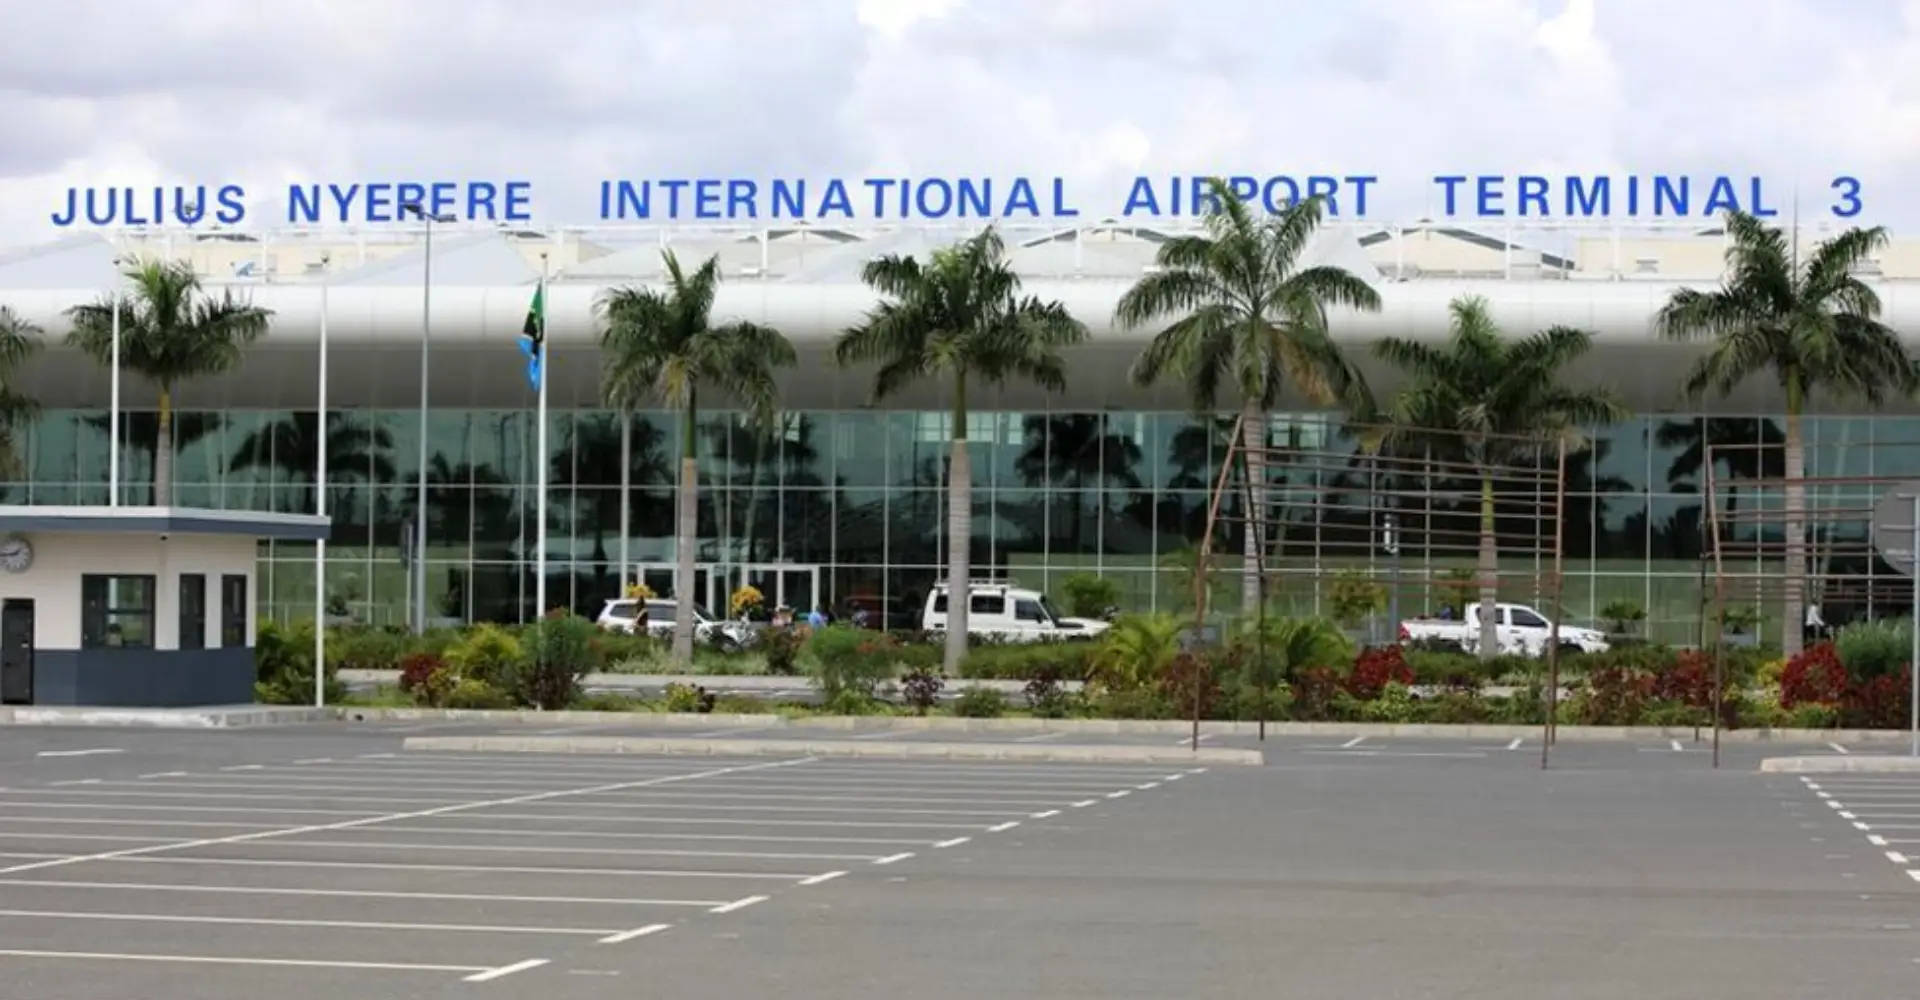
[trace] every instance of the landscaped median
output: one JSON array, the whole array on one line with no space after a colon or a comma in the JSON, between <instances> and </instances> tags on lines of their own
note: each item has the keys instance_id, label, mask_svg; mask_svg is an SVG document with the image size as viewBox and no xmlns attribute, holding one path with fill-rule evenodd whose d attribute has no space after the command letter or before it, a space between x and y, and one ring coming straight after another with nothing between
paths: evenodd
<instances>
[{"instance_id":1,"label":"landscaped median","mask_svg":"<svg viewBox=\"0 0 1920 1000\"><path fill-rule=\"evenodd\" d=\"M403 750L480 753L637 754L677 754L734 757L761 756L979 760L1078 763L1260 766L1265 756L1258 750L1117 744L1095 745L1051 745L1005 742L864 742L853 740L678 738L597 736L491 736L411 736L404 741Z\"/></svg>"}]
</instances>

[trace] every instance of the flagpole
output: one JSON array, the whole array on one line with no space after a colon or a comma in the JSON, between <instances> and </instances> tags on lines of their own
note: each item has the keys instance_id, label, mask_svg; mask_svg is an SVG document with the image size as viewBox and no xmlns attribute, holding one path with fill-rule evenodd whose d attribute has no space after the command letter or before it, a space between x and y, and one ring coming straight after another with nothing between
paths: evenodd
<instances>
[{"instance_id":1,"label":"flagpole","mask_svg":"<svg viewBox=\"0 0 1920 1000\"><path fill-rule=\"evenodd\" d=\"M548 479L547 400L547 371L550 359L550 346L547 342L545 287L548 277L548 257L544 252L541 256L542 269L538 294L542 310L537 318L539 330L537 386L536 480L537 484L536 533L536 618L543 618L547 612L547 572L546 568L548 537L547 532Z\"/></svg>"},{"instance_id":2,"label":"flagpole","mask_svg":"<svg viewBox=\"0 0 1920 1000\"><path fill-rule=\"evenodd\" d=\"M330 265L330 255L323 255L321 259L319 341L316 426L317 456L315 476L316 514L323 518L327 516L328 424L328 369L329 279L326 270ZM325 579L327 538L324 532L315 542L314 703L317 707L325 707L326 607L327 603Z\"/></svg>"}]
</instances>

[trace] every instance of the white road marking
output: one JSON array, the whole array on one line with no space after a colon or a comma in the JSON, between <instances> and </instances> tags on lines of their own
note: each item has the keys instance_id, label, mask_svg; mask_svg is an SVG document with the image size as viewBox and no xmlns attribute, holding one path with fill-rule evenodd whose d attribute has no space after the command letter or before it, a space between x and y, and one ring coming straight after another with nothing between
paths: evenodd
<instances>
[{"instance_id":1,"label":"white road marking","mask_svg":"<svg viewBox=\"0 0 1920 1000\"><path fill-rule=\"evenodd\" d=\"M1035 819L1044 819L1051 818L1060 814L1060 810L1055 809L1038 812L1031 814L1030 818Z\"/></svg>"},{"instance_id":2,"label":"white road marking","mask_svg":"<svg viewBox=\"0 0 1920 1000\"><path fill-rule=\"evenodd\" d=\"M1857 829L1863 831L1867 831L1871 829L1870 825L1856 821L1852 825Z\"/></svg>"},{"instance_id":3,"label":"white road marking","mask_svg":"<svg viewBox=\"0 0 1920 1000\"><path fill-rule=\"evenodd\" d=\"M1368 750L1343 750L1339 749L1317 750L1300 750L1303 755L1327 755L1349 757L1388 758L1389 757L1424 758L1484 758L1487 754L1483 752L1427 752Z\"/></svg>"},{"instance_id":4,"label":"white road marking","mask_svg":"<svg viewBox=\"0 0 1920 1000\"><path fill-rule=\"evenodd\" d=\"M140 779L148 779L187 776L189 772L183 771L172 771L168 772L158 772L140 775Z\"/></svg>"},{"instance_id":5,"label":"white road marking","mask_svg":"<svg viewBox=\"0 0 1920 1000\"><path fill-rule=\"evenodd\" d=\"M1816 797L1823 799L1831 799L1831 794L1820 790L1820 792L1816 792Z\"/></svg>"},{"instance_id":6,"label":"white road marking","mask_svg":"<svg viewBox=\"0 0 1920 1000\"><path fill-rule=\"evenodd\" d=\"M63 840L114 842L183 842L193 838L163 837L105 834L78 834L66 832L51 833L34 831L36 832L0 832L0 839L45 839L56 838Z\"/></svg>"},{"instance_id":7,"label":"white road marking","mask_svg":"<svg viewBox=\"0 0 1920 1000\"><path fill-rule=\"evenodd\" d=\"M1160 782L1149 782L1141 784L1135 787L1138 790L1150 790L1159 787Z\"/></svg>"},{"instance_id":8,"label":"white road marking","mask_svg":"<svg viewBox=\"0 0 1920 1000\"><path fill-rule=\"evenodd\" d=\"M1057 801L1058 796L978 797L905 796L878 792L871 794L815 794L748 791L686 791L656 788L625 793L610 801L614 797L577 800L579 804L600 807L640 808L643 804L661 808L695 808L685 803L670 803L664 800L687 799L700 803L709 801L744 800L751 802L873 802L928 805L1032 806ZM427 801L426 796L452 796L445 801L459 801L472 790L411 785L316 784L291 781L265 781L256 783L202 782L168 782L169 789L213 789L204 796L219 799L293 798L298 799L328 798L340 801L382 802ZM356 795L337 796L307 795L256 795L250 790L274 790L305 793L375 791L397 793L398 798L372 798ZM107 795L192 798L197 796L171 793L123 792L114 786L140 786L139 782L104 781ZM519 783L502 791L535 792L551 786L531 783ZM103 784L102 778L52 784ZM749 805L714 805L720 809L750 809ZM245 794L227 795L219 789L241 789ZM791 789L805 785L779 785L771 787Z\"/></svg>"},{"instance_id":9,"label":"white road marking","mask_svg":"<svg viewBox=\"0 0 1920 1000\"><path fill-rule=\"evenodd\" d=\"M472 973L489 971L480 967L466 966L394 963L183 955L19 950L0 950L0 957L196 964L320 968L449 973Z\"/></svg>"},{"instance_id":10,"label":"white road marking","mask_svg":"<svg viewBox=\"0 0 1920 1000\"><path fill-rule=\"evenodd\" d=\"M899 853L875 860L873 864L877 866L884 865L888 865L911 858L916 855L912 852Z\"/></svg>"},{"instance_id":11,"label":"white road marking","mask_svg":"<svg viewBox=\"0 0 1920 1000\"><path fill-rule=\"evenodd\" d=\"M872 740L887 739L906 734L907 730L887 730L878 732L853 735L851 739L860 740Z\"/></svg>"},{"instance_id":12,"label":"white road marking","mask_svg":"<svg viewBox=\"0 0 1920 1000\"><path fill-rule=\"evenodd\" d=\"M1116 799L1124 797L1130 794L1130 790L1119 790L1107 793L1105 797L1109 799Z\"/></svg>"},{"instance_id":13,"label":"white road marking","mask_svg":"<svg viewBox=\"0 0 1920 1000\"><path fill-rule=\"evenodd\" d=\"M62 786L85 785L98 785L102 780L98 778L90 778L88 779L79 779L51 782L50 785L56 787Z\"/></svg>"},{"instance_id":14,"label":"white road marking","mask_svg":"<svg viewBox=\"0 0 1920 1000\"><path fill-rule=\"evenodd\" d=\"M944 841L938 842L932 845L935 849L943 849L958 846L966 843L970 841L971 837L958 837Z\"/></svg>"},{"instance_id":15,"label":"white road marking","mask_svg":"<svg viewBox=\"0 0 1920 1000\"><path fill-rule=\"evenodd\" d=\"M1684 752L1684 748L1679 739L1674 739L1670 741L1671 749L1675 752Z\"/></svg>"},{"instance_id":16,"label":"white road marking","mask_svg":"<svg viewBox=\"0 0 1920 1000\"><path fill-rule=\"evenodd\" d=\"M756 895L735 900L712 908L709 912L715 914L724 914L733 912L767 901L770 897L763 895Z\"/></svg>"},{"instance_id":17,"label":"white road marking","mask_svg":"<svg viewBox=\"0 0 1920 1000\"><path fill-rule=\"evenodd\" d=\"M264 765L253 764L223 767L219 769L222 771L230 772L239 771L250 771L265 770Z\"/></svg>"},{"instance_id":18,"label":"white road marking","mask_svg":"<svg viewBox=\"0 0 1920 1000\"><path fill-rule=\"evenodd\" d=\"M697 857L772 860L847 861L870 861L872 856L822 853L708 851L704 850L625 848L609 848L597 845L577 847L531 846L520 844L465 844L438 842L405 843L391 842L282 840L260 846L269 847L282 846L298 848L336 848L358 850L429 850L437 854L462 851L525 854L579 854L633 856ZM544 831L532 836L544 837L549 835Z\"/></svg>"},{"instance_id":19,"label":"white road marking","mask_svg":"<svg viewBox=\"0 0 1920 1000\"><path fill-rule=\"evenodd\" d=\"M1013 742L1038 742L1059 737L1066 734L1061 731L1050 731L1016 738Z\"/></svg>"},{"instance_id":20,"label":"white road marking","mask_svg":"<svg viewBox=\"0 0 1920 1000\"><path fill-rule=\"evenodd\" d=\"M806 837L783 834L648 833L614 830L604 831L582 830L539 830L442 827L383 826L374 831L383 834L400 833L442 836L496 836L520 838L575 838L665 840L673 841L776 842L786 844L837 844L887 846L928 844L929 840L918 838ZM437 847L438 841L408 846ZM125 824L125 820L99 820L103 823ZM16 820L0 817L0 824ZM811 857L828 858L833 855L814 855ZM64 822L56 817L48 822Z\"/></svg>"},{"instance_id":21,"label":"white road marking","mask_svg":"<svg viewBox=\"0 0 1920 1000\"><path fill-rule=\"evenodd\" d=\"M1920 881L1920 870L1908 870L1907 874L1916 881Z\"/></svg>"},{"instance_id":22,"label":"white road marking","mask_svg":"<svg viewBox=\"0 0 1920 1000\"><path fill-rule=\"evenodd\" d=\"M498 979L513 974L549 964L550 960L542 958L533 958L509 965L496 968L465 977L464 982L484 982Z\"/></svg>"},{"instance_id":23,"label":"white road marking","mask_svg":"<svg viewBox=\"0 0 1920 1000\"><path fill-rule=\"evenodd\" d=\"M320 928L572 936L586 936L613 933L607 929L562 927L538 927L503 925L268 918L86 911L82 912L0 909L0 918L11 917L57 920L80 920L110 922L134 922Z\"/></svg>"},{"instance_id":24,"label":"white road marking","mask_svg":"<svg viewBox=\"0 0 1920 1000\"><path fill-rule=\"evenodd\" d=\"M1071 803L1071 808L1084 808L1092 806L1096 804L1097 800L1093 799L1078 801Z\"/></svg>"},{"instance_id":25,"label":"white road marking","mask_svg":"<svg viewBox=\"0 0 1920 1000\"><path fill-rule=\"evenodd\" d=\"M0 878L0 885L26 886L47 888L261 895L281 895L348 898L423 899L454 901L613 905L707 907L721 905L722 901L581 897L565 897L322 889L234 886L183 885Z\"/></svg>"},{"instance_id":26,"label":"white road marking","mask_svg":"<svg viewBox=\"0 0 1920 1000\"><path fill-rule=\"evenodd\" d=\"M600 939L597 943L602 944L617 944L658 933L670 929L672 925L668 924L651 924L630 930L609 935Z\"/></svg>"},{"instance_id":27,"label":"white road marking","mask_svg":"<svg viewBox=\"0 0 1920 1000\"><path fill-rule=\"evenodd\" d=\"M1516 737L1506 745L1506 750L1511 751L1520 749L1524 742L1524 738Z\"/></svg>"},{"instance_id":28,"label":"white road marking","mask_svg":"<svg viewBox=\"0 0 1920 1000\"><path fill-rule=\"evenodd\" d=\"M809 877L800 881L797 885L804 886L815 886L846 875L847 871L832 871Z\"/></svg>"},{"instance_id":29,"label":"white road marking","mask_svg":"<svg viewBox=\"0 0 1920 1000\"><path fill-rule=\"evenodd\" d=\"M1017 821L1009 821L987 828L986 832L991 833L1003 832L1017 827L1021 824Z\"/></svg>"},{"instance_id":30,"label":"white road marking","mask_svg":"<svg viewBox=\"0 0 1920 1000\"><path fill-rule=\"evenodd\" d=\"M1909 863L1907 856L1899 852L1893 851L1886 851L1885 854L1888 859L1894 863L1904 865Z\"/></svg>"},{"instance_id":31,"label":"white road marking","mask_svg":"<svg viewBox=\"0 0 1920 1000\"><path fill-rule=\"evenodd\" d=\"M333 762L333 758L307 758L293 761L294 765L305 765L328 764Z\"/></svg>"},{"instance_id":32,"label":"white road marking","mask_svg":"<svg viewBox=\"0 0 1920 1000\"><path fill-rule=\"evenodd\" d=\"M277 829L284 824L217 821L143 819L132 821L124 817L15 816L0 815L0 826L12 824L105 825L120 827L180 827L236 829ZM524 831L515 831L519 835L524 835Z\"/></svg>"},{"instance_id":33,"label":"white road marking","mask_svg":"<svg viewBox=\"0 0 1920 1000\"><path fill-rule=\"evenodd\" d=\"M1846 746L1836 742L1832 742L1828 744L1836 753L1849 756L1850 752Z\"/></svg>"},{"instance_id":34,"label":"white road marking","mask_svg":"<svg viewBox=\"0 0 1920 1000\"><path fill-rule=\"evenodd\" d=\"M1882 847L1887 846L1888 842L1886 838L1876 835L1871 835L1867 838L1873 845Z\"/></svg>"},{"instance_id":35,"label":"white road marking","mask_svg":"<svg viewBox=\"0 0 1920 1000\"><path fill-rule=\"evenodd\" d=\"M1345 743L1341 744L1342 749L1357 747L1368 738L1364 735L1353 737Z\"/></svg>"},{"instance_id":36,"label":"white road marking","mask_svg":"<svg viewBox=\"0 0 1920 1000\"><path fill-rule=\"evenodd\" d=\"M36 757L49 758L78 757L119 754L125 751L117 748L94 748L92 749L57 751L41 751L36 754Z\"/></svg>"},{"instance_id":37,"label":"white road marking","mask_svg":"<svg viewBox=\"0 0 1920 1000\"><path fill-rule=\"evenodd\" d=\"M332 868L385 871L464 872L666 878L710 878L797 881L808 876L791 873L735 872L666 869L662 870L438 864L384 863L357 861L324 861L293 859L218 858L141 855L98 859L98 864L172 864L251 867Z\"/></svg>"},{"instance_id":38,"label":"white road marking","mask_svg":"<svg viewBox=\"0 0 1920 1000\"><path fill-rule=\"evenodd\" d=\"M1195 737L1189 736L1176 741L1174 745L1181 747L1194 747L1196 744ZM1197 739L1197 743L1204 743L1214 738L1212 733L1201 733Z\"/></svg>"},{"instance_id":39,"label":"white road marking","mask_svg":"<svg viewBox=\"0 0 1920 1000\"><path fill-rule=\"evenodd\" d=\"M672 776L553 791L501 799L485 800L409 812L385 814L334 823L279 829L173 844L129 849L92 855L79 855L63 860L43 861L0 869L0 876L88 861L101 861L140 856L167 850L200 848L345 829L401 820L410 820L482 809L549 801L571 796L618 791L637 787L790 765L812 758L800 758L747 765L738 765Z\"/></svg>"},{"instance_id":40,"label":"white road marking","mask_svg":"<svg viewBox=\"0 0 1920 1000\"><path fill-rule=\"evenodd\" d=\"M1851 820L1856 818L1855 814L1849 811L1841 810L1837 815L1842 818Z\"/></svg>"}]
</instances>

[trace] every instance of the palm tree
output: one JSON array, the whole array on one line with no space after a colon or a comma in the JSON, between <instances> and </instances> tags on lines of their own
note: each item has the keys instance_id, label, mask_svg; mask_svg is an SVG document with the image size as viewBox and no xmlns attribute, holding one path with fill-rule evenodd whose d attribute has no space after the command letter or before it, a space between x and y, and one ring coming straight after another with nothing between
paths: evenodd
<instances>
[{"instance_id":1,"label":"palm tree","mask_svg":"<svg viewBox=\"0 0 1920 1000\"><path fill-rule=\"evenodd\" d=\"M37 401L20 390L20 368L41 346L41 329L17 314L9 307L0 306L0 474L11 474L21 468L21 437L28 423L38 411Z\"/></svg>"},{"instance_id":2,"label":"palm tree","mask_svg":"<svg viewBox=\"0 0 1920 1000\"><path fill-rule=\"evenodd\" d=\"M189 262L154 260L133 264L123 274L131 289L67 310L72 327L67 341L103 365L113 364L113 317L118 311L121 331L119 351L122 364L152 382L158 391L158 417L154 471L154 505L165 506L171 503L174 441L172 434L173 393L177 385L189 379L228 372L240 365L244 349L265 333L272 313L241 299L228 289L217 297L203 290L198 276Z\"/></svg>"},{"instance_id":3,"label":"palm tree","mask_svg":"<svg viewBox=\"0 0 1920 1000\"><path fill-rule=\"evenodd\" d=\"M322 439L317 411L294 411L282 419L247 433L240 441L227 466L229 472L273 468L285 473L286 478L312 484L317 473ZM329 411L324 439L330 480L393 483L396 473L389 455L393 446L391 434L385 429L341 411ZM310 501L303 509L314 509Z\"/></svg>"},{"instance_id":4,"label":"palm tree","mask_svg":"<svg viewBox=\"0 0 1920 1000\"><path fill-rule=\"evenodd\" d=\"M1750 214L1734 212L1726 216L1727 272L1722 284L1713 290L1684 289L1674 292L1657 317L1658 330L1670 340L1711 342L1710 348L1690 370L1683 387L1694 398L1710 392L1724 397L1749 378L1764 374L1776 381L1785 394L1783 649L1789 657L1800 652L1807 569L1805 449L1801 417L1810 394L1820 390L1877 404L1890 392L1908 396L1920 387L1920 373L1893 330L1879 321L1881 301L1871 287L1855 275L1855 270L1887 245L1888 235L1882 227L1849 229L1812 249L1803 260L1781 228L1768 226Z\"/></svg>"},{"instance_id":5,"label":"palm tree","mask_svg":"<svg viewBox=\"0 0 1920 1000\"><path fill-rule=\"evenodd\" d=\"M1588 331L1556 326L1522 339L1510 340L1496 327L1484 298L1464 297L1451 302L1451 333L1444 347L1392 337L1376 343L1376 355L1408 376L1409 382L1385 407L1382 446L1389 449L1410 445L1444 452L1480 473L1478 560L1480 615L1479 655L1485 660L1497 654L1495 605L1498 597L1498 539L1493 470L1537 460L1540 452L1559 444L1573 450L1585 445L1583 428L1625 420L1627 409L1606 389L1570 389L1561 383L1562 369L1592 349Z\"/></svg>"},{"instance_id":6,"label":"palm tree","mask_svg":"<svg viewBox=\"0 0 1920 1000\"><path fill-rule=\"evenodd\" d=\"M603 392L607 403L626 415L652 397L681 412L681 460L676 527L676 617L672 654L683 663L692 661L698 473L696 461L701 393L711 391L737 400L749 415L764 425L773 422L776 402L775 368L793 365L797 357L791 343L775 329L745 321L712 326L711 316L720 274L717 254L689 274L672 251L662 251L666 281L664 288L627 287L608 290L597 303L602 317Z\"/></svg>"},{"instance_id":7,"label":"palm tree","mask_svg":"<svg viewBox=\"0 0 1920 1000\"><path fill-rule=\"evenodd\" d=\"M873 396L885 398L925 378L952 379L952 419L948 481L948 620L945 660L947 670L956 672L967 649L968 581L971 540L971 479L967 440L969 386L977 381L997 385L1016 375L1056 393L1066 385L1063 349L1084 340L1088 332L1059 302L1020 296L1021 281L1008 263L1003 240L992 227L960 244L934 253L928 262L892 254L870 261L863 269L862 280L884 297L861 324L846 331L835 345L839 364L875 364Z\"/></svg>"},{"instance_id":8,"label":"palm tree","mask_svg":"<svg viewBox=\"0 0 1920 1000\"><path fill-rule=\"evenodd\" d=\"M1124 294L1116 307L1115 324L1130 329L1169 320L1133 364L1132 379L1143 388L1171 375L1183 381L1198 413L1216 413L1223 392L1233 394L1241 409L1251 508L1243 542L1242 611L1252 614L1260 601L1261 524L1265 516L1265 420L1289 387L1322 404L1351 400L1365 385L1329 335L1328 309L1337 306L1377 312L1381 298L1372 287L1340 266L1301 266L1302 256L1323 218L1321 199L1300 200L1273 217L1257 218L1223 179L1209 182L1218 209L1205 217L1206 234L1172 238L1158 248L1155 269Z\"/></svg>"}]
</instances>

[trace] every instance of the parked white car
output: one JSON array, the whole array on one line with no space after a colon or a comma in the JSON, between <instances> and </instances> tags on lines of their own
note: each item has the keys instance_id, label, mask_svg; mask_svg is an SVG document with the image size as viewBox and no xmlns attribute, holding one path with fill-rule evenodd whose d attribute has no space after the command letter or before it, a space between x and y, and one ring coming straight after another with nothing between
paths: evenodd
<instances>
[{"instance_id":1,"label":"parked white car","mask_svg":"<svg viewBox=\"0 0 1920 1000\"><path fill-rule=\"evenodd\" d=\"M1544 655L1552 638L1553 622L1530 606L1503 603L1496 605L1496 633L1499 653L1538 656ZM1481 605L1475 603L1467 606L1460 619L1424 617L1403 621L1398 628L1400 641L1440 641L1458 644L1461 649L1470 652L1478 651L1481 631ZM1561 644L1576 646L1584 652L1602 652L1610 647L1606 634L1597 630L1562 625L1559 634Z\"/></svg>"},{"instance_id":2,"label":"parked white car","mask_svg":"<svg viewBox=\"0 0 1920 1000\"><path fill-rule=\"evenodd\" d=\"M645 605L646 617L645 628L647 633L655 638L668 639L672 636L678 604L672 599L650 599L644 602L631 599L607 599L596 623L604 629L632 634L636 631L641 605ZM737 648L752 644L757 634L747 623L714 618L704 605L696 602L693 606L696 641L712 642L723 647L731 646Z\"/></svg>"},{"instance_id":3,"label":"parked white car","mask_svg":"<svg viewBox=\"0 0 1920 1000\"><path fill-rule=\"evenodd\" d=\"M1044 594L1036 590L1022 588L1008 580L984 580L969 582L968 633L1007 641L1024 642L1094 638L1109 629L1109 622L1062 616ZM926 631L945 631L948 623L948 586L943 583L935 586L928 595L922 626Z\"/></svg>"}]
</instances>

